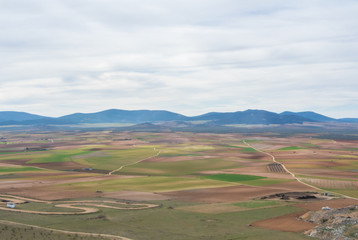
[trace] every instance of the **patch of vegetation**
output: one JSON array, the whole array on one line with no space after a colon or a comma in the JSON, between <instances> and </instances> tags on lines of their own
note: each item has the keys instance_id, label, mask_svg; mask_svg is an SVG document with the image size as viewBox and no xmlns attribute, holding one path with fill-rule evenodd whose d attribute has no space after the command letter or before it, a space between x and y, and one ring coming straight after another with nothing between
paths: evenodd
<instances>
[{"instance_id":1,"label":"patch of vegetation","mask_svg":"<svg viewBox=\"0 0 358 240\"><path fill-rule=\"evenodd\" d=\"M281 203L277 201L250 201L246 202L239 202L232 205L234 205L238 207L248 209L255 208L259 208L273 206L280 205Z\"/></svg>"},{"instance_id":2,"label":"patch of vegetation","mask_svg":"<svg viewBox=\"0 0 358 240\"><path fill-rule=\"evenodd\" d=\"M125 172L131 174L146 174L151 175L174 176L194 174L202 171L215 170L225 169L232 168L236 168L241 167L239 163L231 161L225 161L221 159L215 159L205 159L181 161L169 162L142 162L135 165L126 167L118 173Z\"/></svg>"},{"instance_id":3,"label":"patch of vegetation","mask_svg":"<svg viewBox=\"0 0 358 240\"><path fill-rule=\"evenodd\" d=\"M200 154L188 154L190 153L186 154L182 154L168 153L161 153L160 156L163 157L170 157L185 156L203 156Z\"/></svg>"},{"instance_id":4,"label":"patch of vegetation","mask_svg":"<svg viewBox=\"0 0 358 240\"><path fill-rule=\"evenodd\" d=\"M257 140L249 139L245 139L245 142L250 143L255 143L262 142L262 140Z\"/></svg>"},{"instance_id":5,"label":"patch of vegetation","mask_svg":"<svg viewBox=\"0 0 358 240\"><path fill-rule=\"evenodd\" d=\"M76 149L74 150L62 150L48 151L48 154L42 155L42 157L40 157L34 158L33 156L31 161L28 161L28 163L42 163L59 162L63 162L70 161L74 160L71 157L80 155L85 154L89 154L92 152L81 149Z\"/></svg>"},{"instance_id":6,"label":"patch of vegetation","mask_svg":"<svg viewBox=\"0 0 358 240\"><path fill-rule=\"evenodd\" d=\"M358 198L358 191L355 189L337 189L325 188L321 188L329 192L337 193L352 197Z\"/></svg>"},{"instance_id":7,"label":"patch of vegetation","mask_svg":"<svg viewBox=\"0 0 358 240\"><path fill-rule=\"evenodd\" d=\"M26 151L16 151L12 152L0 151L0 155L14 154L23 153Z\"/></svg>"},{"instance_id":8,"label":"patch of vegetation","mask_svg":"<svg viewBox=\"0 0 358 240\"><path fill-rule=\"evenodd\" d=\"M55 207L54 204L40 203L32 202L28 202L30 203L22 204L16 204L16 209L27 210L33 211L48 212L81 212L81 210L76 209L59 207Z\"/></svg>"},{"instance_id":9,"label":"patch of vegetation","mask_svg":"<svg viewBox=\"0 0 358 240\"><path fill-rule=\"evenodd\" d=\"M124 165L131 164L147 158L155 156L157 153L157 151L154 151L153 148L133 148L135 149L112 150L108 150L102 151L107 155L99 157L94 157L82 159L76 159L75 161L81 164L89 166L96 169L107 170L113 170L118 168Z\"/></svg>"},{"instance_id":10,"label":"patch of vegetation","mask_svg":"<svg viewBox=\"0 0 358 240\"><path fill-rule=\"evenodd\" d=\"M256 180L261 179L265 179L266 177L257 176L251 175L231 174L214 174L216 175L211 175L205 176L205 178L222 181L233 182L239 182Z\"/></svg>"},{"instance_id":11,"label":"patch of vegetation","mask_svg":"<svg viewBox=\"0 0 358 240\"><path fill-rule=\"evenodd\" d=\"M294 181L295 180L287 179L274 179L264 178L266 179L262 179L247 181L246 180L243 184L247 185L256 186L267 186L271 185L278 184L286 182Z\"/></svg>"},{"instance_id":12,"label":"patch of vegetation","mask_svg":"<svg viewBox=\"0 0 358 240\"><path fill-rule=\"evenodd\" d=\"M31 226L27 226L15 224L10 224L0 223L0 227L1 239L22 240L34 240L32 239L41 240L96 240L101 239L105 240L106 238L93 237L89 236L82 236L75 233L63 233L48 229L42 229L35 227Z\"/></svg>"},{"instance_id":13,"label":"patch of vegetation","mask_svg":"<svg viewBox=\"0 0 358 240\"><path fill-rule=\"evenodd\" d=\"M32 171L39 171L43 170L35 167L24 167L20 166L18 167L0 167L0 173L9 172L15 172Z\"/></svg>"},{"instance_id":14,"label":"patch of vegetation","mask_svg":"<svg viewBox=\"0 0 358 240\"><path fill-rule=\"evenodd\" d=\"M21 178L24 177L19 175L13 174L1 174L0 177L0 179L12 179Z\"/></svg>"},{"instance_id":15,"label":"patch of vegetation","mask_svg":"<svg viewBox=\"0 0 358 240\"><path fill-rule=\"evenodd\" d=\"M105 180L89 182L83 182L67 184L62 184L57 186L64 188L81 191L101 191L105 192L122 191L140 191L149 192L172 191L190 189L207 188L216 187L232 186L236 184L230 183L225 183L221 181L216 181L209 179L198 178L182 177L137 177L135 178L127 178L111 180Z\"/></svg>"},{"instance_id":16,"label":"patch of vegetation","mask_svg":"<svg viewBox=\"0 0 358 240\"><path fill-rule=\"evenodd\" d=\"M358 226L356 225L354 226L347 226L344 233L345 236L353 239L357 238L358 228Z\"/></svg>"},{"instance_id":17,"label":"patch of vegetation","mask_svg":"<svg viewBox=\"0 0 358 240\"><path fill-rule=\"evenodd\" d=\"M304 149L304 148L296 146L288 146L290 147L286 147L278 149L279 150L283 151L286 150L297 150Z\"/></svg>"},{"instance_id":18,"label":"patch of vegetation","mask_svg":"<svg viewBox=\"0 0 358 240\"><path fill-rule=\"evenodd\" d=\"M246 153L258 152L256 150L250 147L246 147L244 148L243 148L239 151Z\"/></svg>"},{"instance_id":19,"label":"patch of vegetation","mask_svg":"<svg viewBox=\"0 0 358 240\"><path fill-rule=\"evenodd\" d=\"M321 146L310 143L301 143L302 146L304 146L312 148L321 148Z\"/></svg>"},{"instance_id":20,"label":"patch of vegetation","mask_svg":"<svg viewBox=\"0 0 358 240\"><path fill-rule=\"evenodd\" d=\"M348 151L358 151L358 148L346 148L343 150Z\"/></svg>"},{"instance_id":21,"label":"patch of vegetation","mask_svg":"<svg viewBox=\"0 0 358 240\"><path fill-rule=\"evenodd\" d=\"M235 148L243 148L239 146L228 145L221 145L222 147Z\"/></svg>"}]
</instances>

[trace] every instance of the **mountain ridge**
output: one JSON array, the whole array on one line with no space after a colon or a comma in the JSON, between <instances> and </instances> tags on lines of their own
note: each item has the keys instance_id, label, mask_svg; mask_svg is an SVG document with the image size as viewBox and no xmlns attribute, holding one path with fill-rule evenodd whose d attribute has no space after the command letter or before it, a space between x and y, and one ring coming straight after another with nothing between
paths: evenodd
<instances>
[{"instance_id":1,"label":"mountain ridge","mask_svg":"<svg viewBox=\"0 0 358 240\"><path fill-rule=\"evenodd\" d=\"M179 121L190 122L203 121L212 125L249 124L262 124L266 125L275 124L301 124L305 122L358 122L358 118L348 118L336 119L317 113L311 111L299 112L295 112L285 111L281 113L276 113L264 110L250 109L244 111L228 112L210 112L196 116L190 117L174 112L163 110L133 110L110 109L92 113L75 113L55 118L22 112L10 111L0 111L0 125L63 125L89 123L126 123L137 124L159 122L164 122Z\"/></svg>"}]
</instances>

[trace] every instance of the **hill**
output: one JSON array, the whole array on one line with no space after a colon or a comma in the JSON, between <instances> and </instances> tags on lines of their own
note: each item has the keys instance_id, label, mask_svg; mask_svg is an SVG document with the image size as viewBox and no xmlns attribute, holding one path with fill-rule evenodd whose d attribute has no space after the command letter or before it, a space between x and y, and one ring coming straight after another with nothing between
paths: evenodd
<instances>
[{"instance_id":1,"label":"hill","mask_svg":"<svg viewBox=\"0 0 358 240\"><path fill-rule=\"evenodd\" d=\"M11 121L22 121L39 119L44 118L43 116L32 114L24 112L10 111L1 111L0 114L0 122Z\"/></svg>"},{"instance_id":2,"label":"hill","mask_svg":"<svg viewBox=\"0 0 358 240\"><path fill-rule=\"evenodd\" d=\"M157 110L125 110L112 109L94 113L77 113L65 116L58 118L58 120L63 121L74 123L112 123L116 122L131 123L155 122L160 121L167 121L186 120L189 118L185 116L180 114L167 111Z\"/></svg>"},{"instance_id":3,"label":"hill","mask_svg":"<svg viewBox=\"0 0 358 240\"><path fill-rule=\"evenodd\" d=\"M321 114L316 113L311 111L300 112L296 112L284 111L286 112L282 112L280 115L286 116L288 115L292 115L309 119L319 122L333 122L337 121L336 119L325 116Z\"/></svg>"},{"instance_id":4,"label":"hill","mask_svg":"<svg viewBox=\"0 0 358 240\"><path fill-rule=\"evenodd\" d=\"M282 115L275 113L263 110L247 110L245 111L241 111L230 113L210 113L199 116L193 119L200 120L210 120L219 125L234 124L280 124L295 123L312 122L316 121L311 119L294 115Z\"/></svg>"}]
</instances>

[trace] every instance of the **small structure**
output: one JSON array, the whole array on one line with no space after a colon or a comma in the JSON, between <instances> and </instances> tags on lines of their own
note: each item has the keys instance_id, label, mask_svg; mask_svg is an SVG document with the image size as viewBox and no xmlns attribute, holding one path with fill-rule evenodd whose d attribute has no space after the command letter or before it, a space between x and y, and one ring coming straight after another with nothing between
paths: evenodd
<instances>
[{"instance_id":1,"label":"small structure","mask_svg":"<svg viewBox=\"0 0 358 240\"><path fill-rule=\"evenodd\" d=\"M329 210L331 210L331 208L327 206L326 207L322 207L322 211Z\"/></svg>"},{"instance_id":2,"label":"small structure","mask_svg":"<svg viewBox=\"0 0 358 240\"><path fill-rule=\"evenodd\" d=\"M7 205L5 205L9 208L15 208L15 203L13 202L7 202Z\"/></svg>"}]
</instances>

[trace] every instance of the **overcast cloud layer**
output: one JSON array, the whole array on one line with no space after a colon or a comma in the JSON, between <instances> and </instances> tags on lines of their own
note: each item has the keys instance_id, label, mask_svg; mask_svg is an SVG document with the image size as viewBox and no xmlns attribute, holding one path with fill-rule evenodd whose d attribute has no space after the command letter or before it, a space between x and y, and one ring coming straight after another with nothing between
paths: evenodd
<instances>
[{"instance_id":1,"label":"overcast cloud layer","mask_svg":"<svg viewBox=\"0 0 358 240\"><path fill-rule=\"evenodd\" d=\"M334 117L358 117L358 0L264 0L260 1L250 0L78 0L0 0L0 110L15 110L51 116L58 116L76 112L93 112L111 108L128 109L164 109L188 115L195 115L211 111L234 111L250 109L263 109L276 112L287 110L296 111L312 110Z\"/></svg>"}]
</instances>

